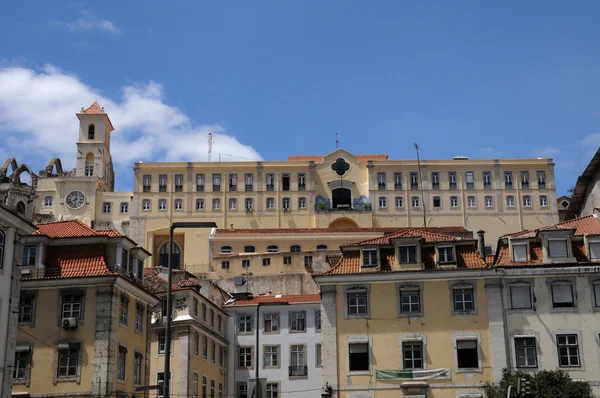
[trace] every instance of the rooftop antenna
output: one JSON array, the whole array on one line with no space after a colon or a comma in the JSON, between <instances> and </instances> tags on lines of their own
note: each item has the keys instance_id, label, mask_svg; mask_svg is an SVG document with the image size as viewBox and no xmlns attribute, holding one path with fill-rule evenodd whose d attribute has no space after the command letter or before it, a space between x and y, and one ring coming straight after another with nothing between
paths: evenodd
<instances>
[{"instance_id":1,"label":"rooftop antenna","mask_svg":"<svg viewBox=\"0 0 600 398\"><path fill-rule=\"evenodd\" d=\"M339 143L338 134L336 131L336 149L339 149Z\"/></svg>"},{"instance_id":2,"label":"rooftop antenna","mask_svg":"<svg viewBox=\"0 0 600 398\"><path fill-rule=\"evenodd\" d=\"M211 162L212 154L213 135L213 133L211 132L209 132L207 137L208 139L208 162Z\"/></svg>"},{"instance_id":3,"label":"rooftop antenna","mask_svg":"<svg viewBox=\"0 0 600 398\"><path fill-rule=\"evenodd\" d=\"M421 199L423 211L423 220L424 224L423 224L426 231L427 226L426 215L426 207L424 199L424 189L422 179L422 171L420 161L419 151L419 147L418 143L414 143L414 146L416 150L419 172L419 181L421 193Z\"/></svg>"}]
</instances>

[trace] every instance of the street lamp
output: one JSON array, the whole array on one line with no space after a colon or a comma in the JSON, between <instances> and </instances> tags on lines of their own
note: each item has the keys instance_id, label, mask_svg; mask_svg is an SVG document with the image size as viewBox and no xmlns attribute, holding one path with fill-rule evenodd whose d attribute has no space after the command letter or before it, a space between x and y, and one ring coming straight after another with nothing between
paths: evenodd
<instances>
[{"instance_id":1,"label":"street lamp","mask_svg":"<svg viewBox=\"0 0 600 398\"><path fill-rule=\"evenodd\" d=\"M170 371L171 340L172 336L171 332L172 316L172 262L173 240L173 233L176 228L216 228L217 226L215 222L173 222L170 227L169 245L168 264L167 302L166 320L165 343L164 377L163 387L164 387L163 397L169 398L170 380L171 376Z\"/></svg>"}]
</instances>

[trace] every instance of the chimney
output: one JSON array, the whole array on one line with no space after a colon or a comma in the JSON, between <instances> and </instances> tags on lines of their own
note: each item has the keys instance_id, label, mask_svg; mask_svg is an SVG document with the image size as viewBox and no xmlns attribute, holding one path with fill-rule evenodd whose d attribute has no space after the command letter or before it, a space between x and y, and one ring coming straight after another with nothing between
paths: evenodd
<instances>
[{"instance_id":1,"label":"chimney","mask_svg":"<svg viewBox=\"0 0 600 398\"><path fill-rule=\"evenodd\" d=\"M481 258L485 261L485 231L481 230L480 229L477 233L478 237L478 243L477 247Z\"/></svg>"}]
</instances>

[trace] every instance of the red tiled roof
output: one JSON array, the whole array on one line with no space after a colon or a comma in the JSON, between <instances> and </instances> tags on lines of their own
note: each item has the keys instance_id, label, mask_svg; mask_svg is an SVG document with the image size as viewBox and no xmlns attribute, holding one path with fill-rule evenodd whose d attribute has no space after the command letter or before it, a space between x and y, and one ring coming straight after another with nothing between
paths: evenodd
<instances>
[{"instance_id":1,"label":"red tiled roof","mask_svg":"<svg viewBox=\"0 0 600 398\"><path fill-rule=\"evenodd\" d=\"M110 275L117 275L107 268L103 244L86 244L88 245L48 246L45 263L44 278L63 278L86 277Z\"/></svg>"},{"instance_id":2,"label":"red tiled roof","mask_svg":"<svg viewBox=\"0 0 600 398\"><path fill-rule=\"evenodd\" d=\"M102 109L97 101L95 101L91 106L83 111L84 114L104 114L103 110Z\"/></svg>"},{"instance_id":3,"label":"red tiled roof","mask_svg":"<svg viewBox=\"0 0 600 398\"><path fill-rule=\"evenodd\" d=\"M301 295L291 295L269 296L258 296L248 300L237 300L233 303L227 306L254 306L260 303L278 303L287 304L310 303L320 303L320 294L305 294Z\"/></svg>"},{"instance_id":4,"label":"red tiled roof","mask_svg":"<svg viewBox=\"0 0 600 398\"><path fill-rule=\"evenodd\" d=\"M377 227L373 228L302 228L260 229L216 229L216 235L239 234L271 234L316 233L370 233L374 232L389 233L400 231L408 229L421 231L426 229L422 227L413 227L409 228L405 227L388 228ZM438 233L466 233L470 231L463 226L453 226L451 227L427 227L427 231Z\"/></svg>"},{"instance_id":5,"label":"red tiled roof","mask_svg":"<svg viewBox=\"0 0 600 398\"><path fill-rule=\"evenodd\" d=\"M536 237L538 232L542 231L563 230L575 229L574 236L593 235L600 234L600 221L593 215L589 215L545 227L535 230L526 230L502 236L502 238L523 239L527 239Z\"/></svg>"},{"instance_id":6,"label":"red tiled roof","mask_svg":"<svg viewBox=\"0 0 600 398\"><path fill-rule=\"evenodd\" d=\"M351 243L343 245L342 247L348 247L368 245L390 245L392 239L411 238L422 238L427 243L431 243L447 241L473 241L473 239L467 239L460 237L429 232L421 229L404 229L399 231L382 236L358 242Z\"/></svg>"},{"instance_id":7,"label":"red tiled roof","mask_svg":"<svg viewBox=\"0 0 600 398\"><path fill-rule=\"evenodd\" d=\"M75 219L75 220L41 223L35 225L39 228L32 235L44 235L51 239L60 238L88 237L95 236L107 235L96 231L80 221Z\"/></svg>"}]
</instances>

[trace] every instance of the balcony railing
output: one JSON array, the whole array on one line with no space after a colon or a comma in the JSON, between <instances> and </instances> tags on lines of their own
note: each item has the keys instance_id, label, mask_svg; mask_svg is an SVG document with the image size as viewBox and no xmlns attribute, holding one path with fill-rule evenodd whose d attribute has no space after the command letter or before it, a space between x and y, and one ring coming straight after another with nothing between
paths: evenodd
<instances>
[{"instance_id":1,"label":"balcony railing","mask_svg":"<svg viewBox=\"0 0 600 398\"><path fill-rule=\"evenodd\" d=\"M159 192L166 192L167 188L166 185L163 185L159 186Z\"/></svg>"},{"instance_id":2,"label":"balcony railing","mask_svg":"<svg viewBox=\"0 0 600 398\"><path fill-rule=\"evenodd\" d=\"M437 183L433 182L435 183L432 183L432 188L437 190L438 188L439 190L440 186L439 182Z\"/></svg>"},{"instance_id":3,"label":"balcony railing","mask_svg":"<svg viewBox=\"0 0 600 398\"><path fill-rule=\"evenodd\" d=\"M457 185L455 182L450 182L449 184L449 188L452 189L456 189Z\"/></svg>"},{"instance_id":4,"label":"balcony railing","mask_svg":"<svg viewBox=\"0 0 600 398\"><path fill-rule=\"evenodd\" d=\"M540 188L544 188L546 187L546 183L543 181L538 181L538 187Z\"/></svg>"},{"instance_id":5,"label":"balcony railing","mask_svg":"<svg viewBox=\"0 0 600 398\"><path fill-rule=\"evenodd\" d=\"M474 183L468 183L466 184L467 188L468 189L474 189Z\"/></svg>"},{"instance_id":6,"label":"balcony railing","mask_svg":"<svg viewBox=\"0 0 600 398\"><path fill-rule=\"evenodd\" d=\"M395 190L401 190L402 188L402 184L400 183L394 185Z\"/></svg>"},{"instance_id":7,"label":"balcony railing","mask_svg":"<svg viewBox=\"0 0 600 398\"><path fill-rule=\"evenodd\" d=\"M529 188L529 182L523 181L522 184L522 188Z\"/></svg>"},{"instance_id":8,"label":"balcony railing","mask_svg":"<svg viewBox=\"0 0 600 398\"><path fill-rule=\"evenodd\" d=\"M386 184L384 183L378 183L378 189L381 190L385 190L386 188Z\"/></svg>"},{"instance_id":9,"label":"balcony railing","mask_svg":"<svg viewBox=\"0 0 600 398\"><path fill-rule=\"evenodd\" d=\"M305 190L305 184L298 184L298 190Z\"/></svg>"},{"instance_id":10,"label":"balcony railing","mask_svg":"<svg viewBox=\"0 0 600 398\"><path fill-rule=\"evenodd\" d=\"M513 188L513 183L508 181L505 182L505 186L508 190L509 189Z\"/></svg>"},{"instance_id":11,"label":"balcony railing","mask_svg":"<svg viewBox=\"0 0 600 398\"><path fill-rule=\"evenodd\" d=\"M484 186L485 189L487 189L491 188L491 182L484 182L483 186Z\"/></svg>"},{"instance_id":12,"label":"balcony railing","mask_svg":"<svg viewBox=\"0 0 600 398\"><path fill-rule=\"evenodd\" d=\"M176 185L175 187L175 191L178 192L182 192L183 188L183 186L181 185Z\"/></svg>"},{"instance_id":13,"label":"balcony railing","mask_svg":"<svg viewBox=\"0 0 600 398\"><path fill-rule=\"evenodd\" d=\"M196 187L196 191L199 192L203 192L204 190L204 185L197 185Z\"/></svg>"},{"instance_id":14,"label":"balcony railing","mask_svg":"<svg viewBox=\"0 0 600 398\"><path fill-rule=\"evenodd\" d=\"M245 191L252 191L253 189L253 184L246 184L245 187Z\"/></svg>"},{"instance_id":15,"label":"balcony railing","mask_svg":"<svg viewBox=\"0 0 600 398\"><path fill-rule=\"evenodd\" d=\"M267 184L266 188L268 192L269 191L274 191L274 184Z\"/></svg>"},{"instance_id":16,"label":"balcony railing","mask_svg":"<svg viewBox=\"0 0 600 398\"><path fill-rule=\"evenodd\" d=\"M418 183L411 183L411 189L415 190L418 189L419 189Z\"/></svg>"},{"instance_id":17,"label":"balcony railing","mask_svg":"<svg viewBox=\"0 0 600 398\"><path fill-rule=\"evenodd\" d=\"M151 191L151 187L149 185L145 185L144 187L143 185L143 192L149 192Z\"/></svg>"},{"instance_id":18,"label":"balcony railing","mask_svg":"<svg viewBox=\"0 0 600 398\"><path fill-rule=\"evenodd\" d=\"M292 377L298 377L307 376L308 372L306 371L308 370L307 366L289 366L289 376Z\"/></svg>"},{"instance_id":19,"label":"balcony railing","mask_svg":"<svg viewBox=\"0 0 600 398\"><path fill-rule=\"evenodd\" d=\"M229 191L237 191L237 185L231 185L230 183L229 187Z\"/></svg>"},{"instance_id":20,"label":"balcony railing","mask_svg":"<svg viewBox=\"0 0 600 398\"><path fill-rule=\"evenodd\" d=\"M221 186L219 185L213 185L213 192L217 192L221 190Z\"/></svg>"}]
</instances>

